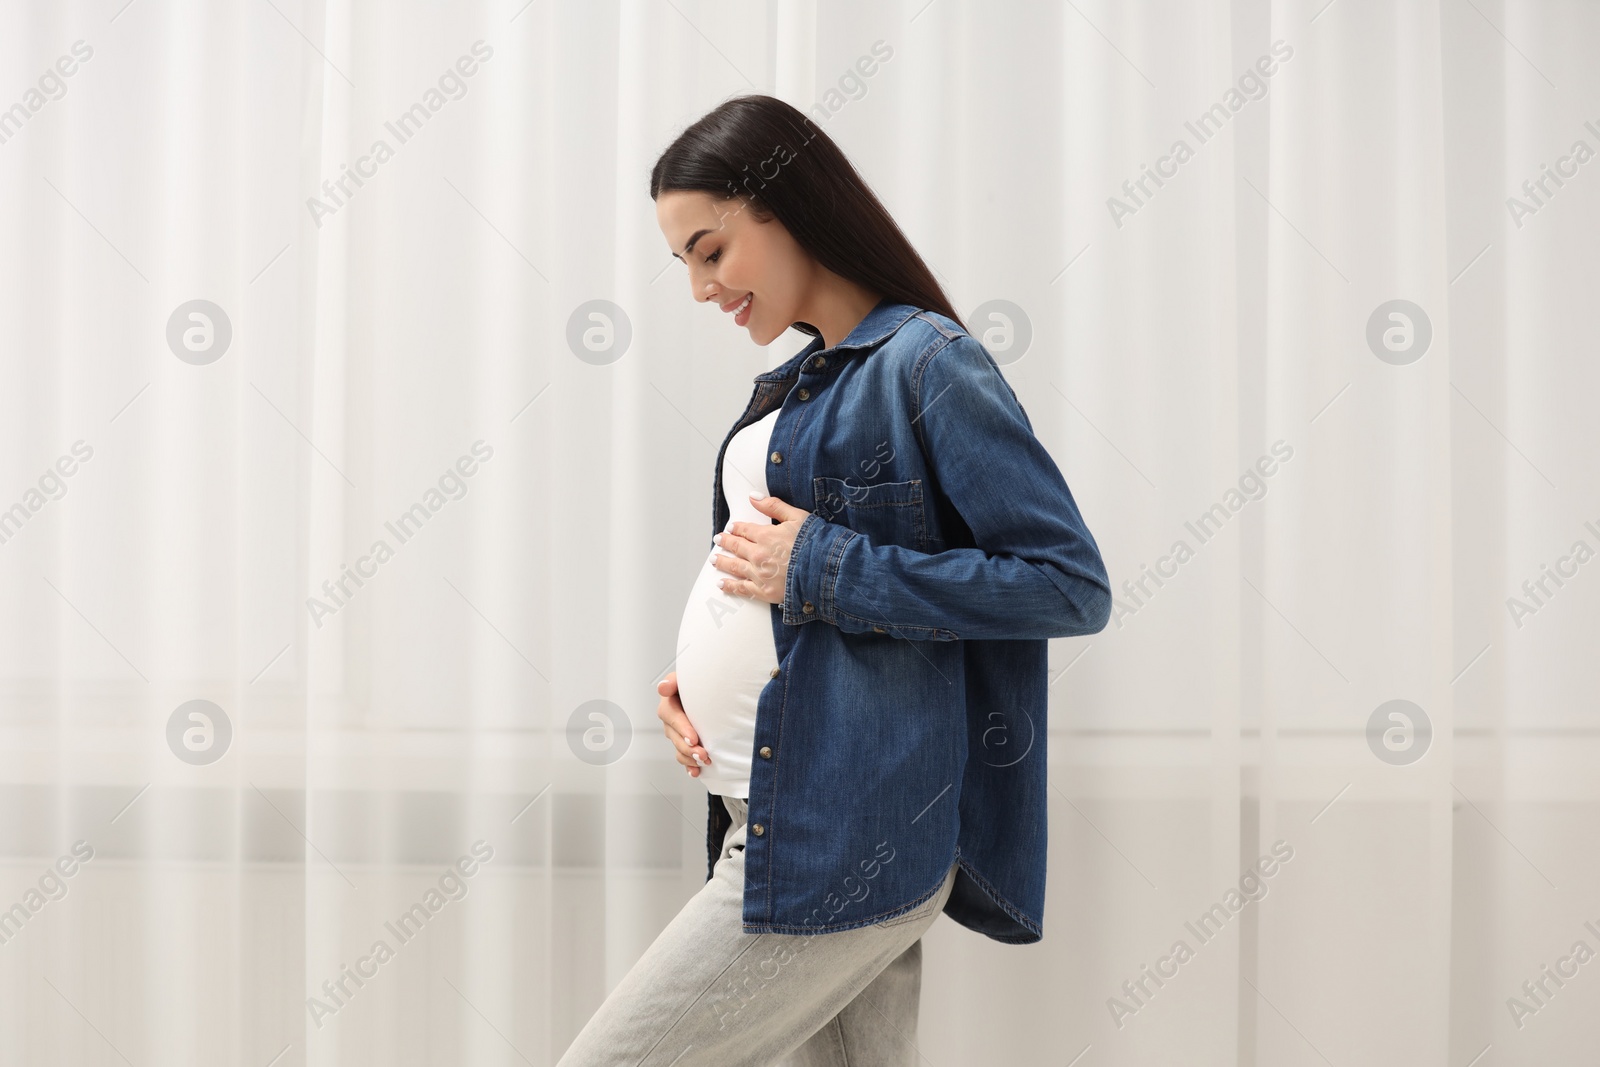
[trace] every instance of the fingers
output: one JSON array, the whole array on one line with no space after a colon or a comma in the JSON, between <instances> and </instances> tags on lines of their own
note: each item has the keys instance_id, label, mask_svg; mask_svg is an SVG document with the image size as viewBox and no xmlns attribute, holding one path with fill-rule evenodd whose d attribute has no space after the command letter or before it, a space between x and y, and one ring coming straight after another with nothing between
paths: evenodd
<instances>
[{"instance_id":1,"label":"fingers","mask_svg":"<svg viewBox=\"0 0 1600 1067\"><path fill-rule=\"evenodd\" d=\"M684 747L679 738L675 736L669 727L664 727L664 732L675 748L674 757L692 776L697 776L700 766L691 758L684 754Z\"/></svg>"},{"instance_id":2,"label":"fingers","mask_svg":"<svg viewBox=\"0 0 1600 1067\"><path fill-rule=\"evenodd\" d=\"M674 746L676 760L690 770L691 775L697 777L702 767L710 764L710 757L704 748L685 741L682 734L670 724L664 724L663 733ZM701 757L701 762L695 759L696 753Z\"/></svg>"},{"instance_id":3,"label":"fingers","mask_svg":"<svg viewBox=\"0 0 1600 1067\"><path fill-rule=\"evenodd\" d=\"M769 581L786 572L786 562L765 554L759 558L752 556L746 557L718 557L712 567L724 573L725 577L718 586L723 592L755 599L762 581Z\"/></svg>"},{"instance_id":4,"label":"fingers","mask_svg":"<svg viewBox=\"0 0 1600 1067\"><path fill-rule=\"evenodd\" d=\"M696 732L685 715L679 712L676 719L668 721L666 728L678 734L678 746L682 754L689 759L686 765L697 766L710 763L710 755L701 743ZM697 762L693 758L696 754L701 758Z\"/></svg>"},{"instance_id":5,"label":"fingers","mask_svg":"<svg viewBox=\"0 0 1600 1067\"><path fill-rule=\"evenodd\" d=\"M674 747L677 760L687 768L692 777L698 777L701 766L711 764L709 753L700 743L697 732L684 711L679 697L676 693L676 675L670 675L673 693L664 695L658 706L658 718L662 721L664 734ZM665 689L669 683L665 678L658 689Z\"/></svg>"},{"instance_id":6,"label":"fingers","mask_svg":"<svg viewBox=\"0 0 1600 1067\"><path fill-rule=\"evenodd\" d=\"M757 581L769 581L786 572L790 553L789 546L783 545L768 549L758 543L728 539L720 546L732 555L713 554L712 567L729 575L728 592L737 592L741 588L734 583L741 582L753 584ZM747 549L743 548L744 543L751 546Z\"/></svg>"},{"instance_id":7,"label":"fingers","mask_svg":"<svg viewBox=\"0 0 1600 1067\"><path fill-rule=\"evenodd\" d=\"M731 531L718 534L714 538L714 542L721 551L720 553L713 553L713 559L718 560L726 558L744 558L747 544L753 547L754 542L748 541L741 537L733 535ZM721 553L729 553L730 557L725 557Z\"/></svg>"},{"instance_id":8,"label":"fingers","mask_svg":"<svg viewBox=\"0 0 1600 1067\"><path fill-rule=\"evenodd\" d=\"M665 725L685 738L690 746L699 744L697 733L686 715L679 696L675 693L663 698L658 704L658 716Z\"/></svg>"}]
</instances>

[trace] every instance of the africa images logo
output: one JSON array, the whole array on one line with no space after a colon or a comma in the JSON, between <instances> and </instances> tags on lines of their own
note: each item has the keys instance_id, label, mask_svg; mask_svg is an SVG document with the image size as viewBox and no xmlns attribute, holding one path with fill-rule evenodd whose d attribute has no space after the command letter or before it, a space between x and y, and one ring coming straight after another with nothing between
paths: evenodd
<instances>
[{"instance_id":1,"label":"africa images logo","mask_svg":"<svg viewBox=\"0 0 1600 1067\"><path fill-rule=\"evenodd\" d=\"M483 839L472 842L469 855L462 855L439 876L435 886L430 886L419 900L393 920L384 922L384 929L394 938L394 944L381 937L375 940L367 953L356 959L354 965L341 964L336 977L324 980L321 989L323 996L309 996L306 1002L308 1013L316 1028L321 1030L324 1018L337 1014L367 983L378 976L383 965L396 957L400 948L417 939L429 922L450 904L465 899L470 891L469 881L495 856L494 848Z\"/></svg>"},{"instance_id":2,"label":"africa images logo","mask_svg":"<svg viewBox=\"0 0 1600 1067\"><path fill-rule=\"evenodd\" d=\"M1184 122L1184 127L1197 143L1193 146L1182 136L1175 139L1167 153L1156 159L1154 167L1141 163L1141 174L1123 182L1121 190L1125 198L1111 195L1106 202L1108 212L1117 229L1122 229L1124 218L1135 214L1149 203L1168 181L1177 177L1181 166L1195 157L1197 150L1222 132L1233 117L1250 103L1264 98L1269 92L1269 79L1294 55L1294 49L1281 39L1271 43L1270 54L1263 54L1236 79L1236 86L1230 86L1223 94L1220 102L1213 103L1193 120Z\"/></svg>"},{"instance_id":3,"label":"africa images logo","mask_svg":"<svg viewBox=\"0 0 1600 1067\"><path fill-rule=\"evenodd\" d=\"M463 454L437 478L437 484L426 489L419 500L383 526L397 542L393 547L382 537L376 538L365 554L357 558L354 565L342 564L339 577L322 582L323 599L313 595L308 597L306 603L310 618L318 630L322 628L323 618L336 615L353 600L358 591L378 575L380 566L394 557L398 549L414 538L428 521L450 502L462 500L469 492L469 481L494 454L493 448L480 438L471 445L470 455Z\"/></svg>"},{"instance_id":4,"label":"africa images logo","mask_svg":"<svg viewBox=\"0 0 1600 1067\"><path fill-rule=\"evenodd\" d=\"M368 181L377 176L379 166L395 158L398 146L406 145L449 101L462 99L469 91L468 81L494 54L493 48L480 39L471 45L471 56L463 55L437 79L437 87L427 87L419 100L403 111L392 121L385 121L384 126L397 143L393 147L382 136L373 141L368 153L355 159L354 165L340 163L341 173L335 178L323 180L321 189L323 197L308 197L306 203L311 218L320 230L324 218L338 213Z\"/></svg>"}]
</instances>

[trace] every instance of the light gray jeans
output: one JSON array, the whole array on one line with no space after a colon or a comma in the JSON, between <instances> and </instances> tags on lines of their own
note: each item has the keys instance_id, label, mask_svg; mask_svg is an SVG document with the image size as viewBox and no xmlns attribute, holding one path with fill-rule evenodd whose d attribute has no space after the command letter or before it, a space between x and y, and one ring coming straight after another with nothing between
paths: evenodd
<instances>
[{"instance_id":1,"label":"light gray jeans","mask_svg":"<svg viewBox=\"0 0 1600 1067\"><path fill-rule=\"evenodd\" d=\"M671 921L600 1006L558 1062L557 1067L910 1067L919 1061L916 1043L921 980L922 934L942 912L957 871L953 865L940 889L924 905L879 924L818 935L748 934L741 930L747 802L739 798L722 798L733 819L711 877Z\"/></svg>"}]
</instances>

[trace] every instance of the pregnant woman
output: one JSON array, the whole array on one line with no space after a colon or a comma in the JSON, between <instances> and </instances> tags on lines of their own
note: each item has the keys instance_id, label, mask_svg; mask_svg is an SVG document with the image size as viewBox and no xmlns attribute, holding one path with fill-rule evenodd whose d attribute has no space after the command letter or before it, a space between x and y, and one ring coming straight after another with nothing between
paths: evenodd
<instances>
[{"instance_id":1,"label":"pregnant woman","mask_svg":"<svg viewBox=\"0 0 1600 1067\"><path fill-rule=\"evenodd\" d=\"M923 933L940 914L1001 943L1030 944L1042 938L1048 787L1045 755L1048 639L1100 631L1112 602L1103 562L1066 483L991 355L966 332L929 269L837 146L800 111L768 95L731 98L684 130L654 164L649 187L669 250L686 265L692 298L716 304L763 347L793 328L813 338L797 355L754 379L754 394L718 450L713 482L712 542L682 615L676 669L659 684L659 715L680 764L707 786L707 879L600 1006L560 1060L561 1067L770 1067L915 1065Z\"/></svg>"}]
</instances>

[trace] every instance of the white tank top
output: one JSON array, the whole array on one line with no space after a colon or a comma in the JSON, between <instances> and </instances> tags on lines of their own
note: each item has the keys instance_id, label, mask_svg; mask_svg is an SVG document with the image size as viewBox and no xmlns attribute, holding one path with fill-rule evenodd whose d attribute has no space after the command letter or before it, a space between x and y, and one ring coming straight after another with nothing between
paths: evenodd
<instances>
[{"instance_id":1,"label":"white tank top","mask_svg":"<svg viewBox=\"0 0 1600 1067\"><path fill-rule=\"evenodd\" d=\"M778 663L771 618L775 604L725 592L716 583L729 575L711 565L715 555L734 555L715 545L701 567L686 604L678 634L677 679L681 703L711 759L697 778L714 794L748 799L757 701ZM724 453L722 484L730 515L725 531L736 522L770 523L770 518L756 509L747 494L766 495L765 470L770 440L778 409L733 435Z\"/></svg>"}]
</instances>

